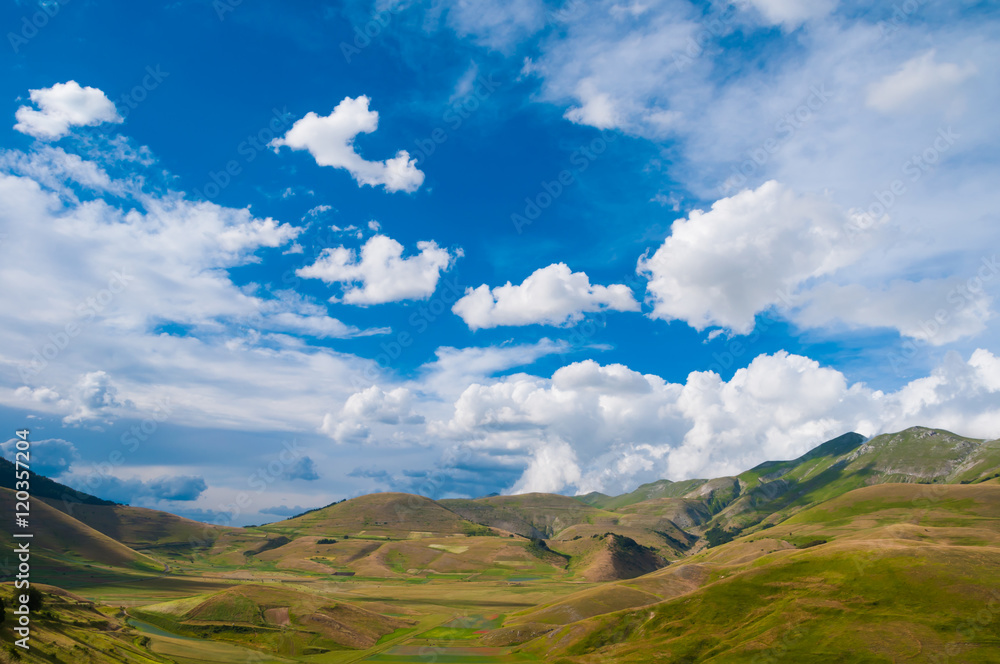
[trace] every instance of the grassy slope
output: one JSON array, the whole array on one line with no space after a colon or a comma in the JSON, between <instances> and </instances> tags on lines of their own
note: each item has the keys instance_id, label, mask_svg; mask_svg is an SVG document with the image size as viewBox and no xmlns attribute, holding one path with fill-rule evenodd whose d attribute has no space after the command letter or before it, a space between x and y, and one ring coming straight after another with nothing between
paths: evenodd
<instances>
[{"instance_id":1,"label":"grassy slope","mask_svg":"<svg viewBox=\"0 0 1000 664\"><path fill-rule=\"evenodd\" d=\"M386 537L403 538L425 534L468 534L475 531L474 525L436 502L425 497L402 493L376 493L352 499L263 527L267 531L291 535L335 536L364 534Z\"/></svg>"},{"instance_id":2,"label":"grassy slope","mask_svg":"<svg viewBox=\"0 0 1000 664\"><path fill-rule=\"evenodd\" d=\"M548 538L551 549L573 557L572 571L585 580L603 581L615 578L630 578L663 566L665 558L678 558L694 541L670 520L659 514L648 514L639 509L632 513L622 514L584 504L577 499L559 495L533 493L511 496L497 496L465 501L446 500L441 503L476 522L531 536ZM634 547L616 546L607 533L613 533L640 546ZM651 547L654 551L645 551L641 547Z\"/></svg>"},{"instance_id":3,"label":"grassy slope","mask_svg":"<svg viewBox=\"0 0 1000 664\"><path fill-rule=\"evenodd\" d=\"M622 598L626 588L651 592L676 586L687 593L652 605L640 595L630 599L645 608L619 611L574 622L530 642L526 649L555 662L646 662L657 661L716 662L762 661L859 662L931 661L932 655L948 653L962 662L994 662L1000 643L996 627L1000 620L1000 512L1000 484L994 482L970 486L890 484L859 489L808 510L767 531L750 535L628 584L620 582L588 592ZM694 590L668 579L694 566L704 582ZM582 595L560 602L580 609L595 602ZM538 612L522 616L521 620L537 620Z\"/></svg>"},{"instance_id":4,"label":"grassy slope","mask_svg":"<svg viewBox=\"0 0 1000 664\"><path fill-rule=\"evenodd\" d=\"M222 527L201 523L161 511L124 505L106 505L71 504L64 506L62 501L45 500L51 506L64 512L94 529L134 549L149 550L168 557L207 547L225 533L238 532L243 529Z\"/></svg>"},{"instance_id":5,"label":"grassy slope","mask_svg":"<svg viewBox=\"0 0 1000 664\"><path fill-rule=\"evenodd\" d=\"M161 571L164 565L149 557L141 554L39 500L33 500L31 504L30 526L28 530L34 534L32 541L33 561L36 571L44 575L40 580L55 580L54 574L80 571L85 565L96 564L118 568L124 571ZM6 488L0 488L0 513L13 515L15 506L15 492ZM12 518L0 521L0 531L7 541L11 541Z\"/></svg>"},{"instance_id":6,"label":"grassy slope","mask_svg":"<svg viewBox=\"0 0 1000 664\"><path fill-rule=\"evenodd\" d=\"M442 500L441 504L470 518L483 519L477 522L504 528L502 524L508 521L515 521L528 525L547 538L556 536L565 529L571 526L584 523L600 526L614 526L617 517L610 512L584 504L574 498L552 494L530 493L510 496L496 496L477 499L473 501L462 501ZM478 510L468 508L467 503L473 503L478 506Z\"/></svg>"},{"instance_id":7,"label":"grassy slope","mask_svg":"<svg viewBox=\"0 0 1000 664\"><path fill-rule=\"evenodd\" d=\"M677 482L673 482L669 480L660 480L642 485L630 493L612 497L601 494L592 494L576 497L580 500L599 508L609 510L616 510L640 502L660 498L679 498L691 492L707 481L702 479L694 479Z\"/></svg>"},{"instance_id":8,"label":"grassy slope","mask_svg":"<svg viewBox=\"0 0 1000 664\"><path fill-rule=\"evenodd\" d=\"M94 664L112 661L127 664L165 664L169 661L149 652L140 642L141 637L126 628L122 621L111 614L101 612L97 606L83 598L51 586L34 584L43 594L43 608L32 616L30 650L17 649L19 657L16 661L28 664L51 664L55 662L78 664ZM7 618L0 630L0 638L5 646L13 643L16 638L12 629L12 609L16 591L11 583L0 584L0 597L7 608ZM12 661L7 653L0 653L0 662Z\"/></svg>"},{"instance_id":9,"label":"grassy slope","mask_svg":"<svg viewBox=\"0 0 1000 664\"><path fill-rule=\"evenodd\" d=\"M284 655L302 655L346 648L371 648L381 637L411 625L412 621L382 615L356 606L311 593L265 585L241 585L209 595L153 605L129 611L139 618L177 634L219 639Z\"/></svg>"},{"instance_id":10,"label":"grassy slope","mask_svg":"<svg viewBox=\"0 0 1000 664\"><path fill-rule=\"evenodd\" d=\"M807 507L836 497L854 489L876 484L900 482L923 483L952 483L980 481L1000 471L1000 441L982 441L960 437L945 431L914 427L902 432L877 436L866 443L855 434L849 434L824 444L793 461L767 462L738 476L745 489L743 494L719 514L713 522L728 527L746 527L761 523L776 523Z\"/></svg>"}]
</instances>

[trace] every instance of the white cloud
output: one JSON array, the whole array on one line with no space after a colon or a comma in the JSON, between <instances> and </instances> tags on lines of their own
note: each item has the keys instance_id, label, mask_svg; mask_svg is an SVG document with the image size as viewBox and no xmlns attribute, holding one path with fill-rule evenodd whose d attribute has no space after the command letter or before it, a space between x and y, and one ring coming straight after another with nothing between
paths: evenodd
<instances>
[{"instance_id":1,"label":"white cloud","mask_svg":"<svg viewBox=\"0 0 1000 664\"><path fill-rule=\"evenodd\" d=\"M473 330L501 326L538 324L565 325L580 320L583 313L608 309L618 311L638 311L639 307L629 287L621 284L606 286L592 285L585 272L573 272L563 262L536 270L517 287L510 283L491 289L485 284L469 290L451 309Z\"/></svg>"},{"instance_id":2,"label":"white cloud","mask_svg":"<svg viewBox=\"0 0 1000 664\"><path fill-rule=\"evenodd\" d=\"M803 308L792 313L793 320L802 326L823 327L839 320L854 328L863 327L875 328L880 327L897 329L901 335L937 346L948 344L963 338L976 336L986 329L986 322L994 316L991 310L992 298L982 287L973 292L968 289L968 280L950 278L924 280L917 282L894 280L881 289L870 289L859 284L841 286L831 283L823 284L811 290Z\"/></svg>"},{"instance_id":3,"label":"white cloud","mask_svg":"<svg viewBox=\"0 0 1000 664\"><path fill-rule=\"evenodd\" d=\"M399 150L394 158L383 161L367 161L356 151L354 142L359 133L373 133L378 127L378 112L369 110L370 100L366 95L355 98L345 97L328 116L320 116L311 111L296 122L284 137L275 139L269 144L277 150L283 145L295 150L308 150L319 165L346 169L360 185L383 186L390 192L400 191L415 192L423 182L425 174L416 168L416 159L411 159L407 150Z\"/></svg>"},{"instance_id":4,"label":"white cloud","mask_svg":"<svg viewBox=\"0 0 1000 664\"><path fill-rule=\"evenodd\" d=\"M586 125L601 129L611 129L621 126L623 120L621 114L616 107L616 103L608 93L598 92L595 82L589 78L580 83L576 95L581 105L568 109L565 114L565 118L576 124Z\"/></svg>"},{"instance_id":5,"label":"white cloud","mask_svg":"<svg viewBox=\"0 0 1000 664\"><path fill-rule=\"evenodd\" d=\"M535 449L525 471L510 491L516 494L538 492L550 493L559 491L567 486L577 485L581 478L581 471L577 463L575 452L569 444L561 440L547 442Z\"/></svg>"},{"instance_id":6,"label":"white cloud","mask_svg":"<svg viewBox=\"0 0 1000 664\"><path fill-rule=\"evenodd\" d=\"M822 329L841 324L850 329L891 328L905 336L939 346L981 334L992 317L992 295L1000 286L995 260L983 259L968 275L939 278L893 279L886 284L870 286L858 281L853 268L885 239L879 223L859 232L860 213L845 214L826 197L799 195L771 180L753 191L747 190L715 202L709 212L698 210L673 224L671 234L651 257L640 258L637 271L649 277L647 290L654 307L651 316L668 320L682 320L699 330L714 326L739 334L748 334L754 327L755 315L775 306L800 327Z\"/></svg>"},{"instance_id":7,"label":"white cloud","mask_svg":"<svg viewBox=\"0 0 1000 664\"><path fill-rule=\"evenodd\" d=\"M686 218L674 222L670 235L651 257L642 257L638 264L639 272L649 277L648 290L654 306L652 316L667 320L680 319L700 330L717 325L744 334L753 329L755 314L783 300L782 295L791 292L808 279L830 274L858 259L864 248L862 244L849 242L844 231L849 219L826 198L809 195L798 195L779 183L771 181L752 191L747 190L715 202L709 212L695 210Z\"/></svg>"},{"instance_id":8,"label":"white cloud","mask_svg":"<svg viewBox=\"0 0 1000 664\"><path fill-rule=\"evenodd\" d=\"M347 325L336 319L323 315L307 315L285 311L274 315L268 320L268 328L276 330L280 330L305 334L319 338L345 338L386 334L391 331L390 328L372 328L363 330L353 326Z\"/></svg>"},{"instance_id":9,"label":"white cloud","mask_svg":"<svg viewBox=\"0 0 1000 664\"><path fill-rule=\"evenodd\" d=\"M695 40L702 28L697 15L687 3L664 3L642 12L616 11L617 0L574 3L570 11L562 15L560 28L542 40L538 55L526 63L522 73L539 77L543 83L540 98L567 107L563 115L571 122L603 129L614 129L659 138L676 131L684 116L675 94L683 87L684 93L695 107L707 101L699 90L679 84L690 76L679 63L688 58L688 51L699 56L700 48Z\"/></svg>"},{"instance_id":10,"label":"white cloud","mask_svg":"<svg viewBox=\"0 0 1000 664\"><path fill-rule=\"evenodd\" d=\"M52 389L47 387L31 388L27 386L23 386L14 390L14 397L28 401L33 401L41 403L57 403L61 401L59 393Z\"/></svg>"},{"instance_id":11,"label":"white cloud","mask_svg":"<svg viewBox=\"0 0 1000 664\"><path fill-rule=\"evenodd\" d=\"M543 337L539 342L518 344L510 343L499 346L456 348L444 346L436 349L434 361L423 366L420 387L439 397L454 400L468 385L485 381L491 377L514 368L529 366L543 357L566 352L569 347L565 342L555 342Z\"/></svg>"},{"instance_id":12,"label":"white cloud","mask_svg":"<svg viewBox=\"0 0 1000 664\"><path fill-rule=\"evenodd\" d=\"M350 304L367 305L408 300L426 299L434 293L441 273L448 270L462 253L460 249L452 253L431 241L417 242L418 254L403 258L403 245L385 235L374 235L363 245L359 257L355 251L342 246L325 250L313 264L295 271L299 277L320 279L327 283L343 283L343 296L338 300Z\"/></svg>"},{"instance_id":13,"label":"white cloud","mask_svg":"<svg viewBox=\"0 0 1000 664\"><path fill-rule=\"evenodd\" d=\"M165 399L171 404L171 421L191 426L315 431L331 398L345 398L355 391L351 378L381 373L362 358L332 351L276 332L295 332L321 338L355 336L386 331L362 330L326 316L326 308L300 296L277 297L258 284L236 285L228 269L261 261L260 253L289 245L302 230L269 218L256 218L248 210L188 201L175 192L152 194L124 189L125 201L92 197L107 188L96 180L90 190L76 174L95 171L95 163L84 159L69 171L58 165L69 161L6 153L0 156L0 169L32 164L21 176L0 172L0 228L6 251L33 256L32 261L0 262L0 283L19 285L0 292L0 403L66 418L67 422L83 424L144 415ZM76 181L72 195L65 194L65 181Z\"/></svg>"},{"instance_id":14,"label":"white cloud","mask_svg":"<svg viewBox=\"0 0 1000 664\"><path fill-rule=\"evenodd\" d=\"M27 176L60 194L63 198L75 200L76 196L70 183L92 190L124 195L135 188L135 183L113 180L104 168L92 161L85 160L78 155L69 153L60 148L47 145L29 153L9 151L0 153L0 167L12 173Z\"/></svg>"},{"instance_id":15,"label":"white cloud","mask_svg":"<svg viewBox=\"0 0 1000 664\"><path fill-rule=\"evenodd\" d=\"M542 0L512 0L502 3L486 3L467 0L446 0L438 5L447 10L446 19L448 24L458 35L471 38L478 43L491 49L504 50L509 48L518 41L544 27L546 20L546 8Z\"/></svg>"},{"instance_id":16,"label":"white cloud","mask_svg":"<svg viewBox=\"0 0 1000 664\"><path fill-rule=\"evenodd\" d=\"M68 134L71 126L94 126L105 122L116 123L124 122L114 105L101 90L91 87L82 87L75 81L71 80L65 83L58 83L49 88L30 90L30 99L39 108L35 109L28 106L21 106L16 112L17 123L13 129L43 140L58 139Z\"/></svg>"},{"instance_id":17,"label":"white cloud","mask_svg":"<svg viewBox=\"0 0 1000 664\"><path fill-rule=\"evenodd\" d=\"M398 387L387 392L375 385L350 396L337 415L325 414L320 430L339 443L350 442L369 442L372 437L372 425L392 425L386 435L386 439L397 436L402 425L415 425L424 423L424 417L411 411L412 393L406 388Z\"/></svg>"},{"instance_id":18,"label":"white cloud","mask_svg":"<svg viewBox=\"0 0 1000 664\"><path fill-rule=\"evenodd\" d=\"M453 103L458 100L465 98L473 90L473 86L479 75L479 69L476 63L472 62L468 68L458 80L452 93L449 98L449 103Z\"/></svg>"},{"instance_id":19,"label":"white cloud","mask_svg":"<svg viewBox=\"0 0 1000 664\"><path fill-rule=\"evenodd\" d=\"M665 477L679 479L738 473L766 460L795 458L821 442L852 430L867 436L917 425L945 428L966 435L993 439L1000 433L999 358L980 348L966 362L953 352L930 376L913 381L892 394L874 390L861 383L850 384L843 374L805 357L784 353L760 355L726 382L713 372L693 372L683 384L671 384L656 376L639 374L621 365L602 366L588 359L557 370L550 379L520 374L470 385L456 400L451 418L431 425L429 431L495 457L497 465L508 465L512 456L523 459L524 474L511 486L511 491L629 491L639 483Z\"/></svg>"},{"instance_id":20,"label":"white cloud","mask_svg":"<svg viewBox=\"0 0 1000 664\"><path fill-rule=\"evenodd\" d=\"M975 74L977 68L971 64L961 66L951 63L936 63L934 49L906 61L899 70L869 85L866 102L868 106L885 113L889 113L901 110L912 110L934 99L948 99L953 93L953 88Z\"/></svg>"},{"instance_id":21,"label":"white cloud","mask_svg":"<svg viewBox=\"0 0 1000 664\"><path fill-rule=\"evenodd\" d=\"M334 209L331 205L321 204L309 209L302 218L303 221L316 218Z\"/></svg>"},{"instance_id":22,"label":"white cloud","mask_svg":"<svg viewBox=\"0 0 1000 664\"><path fill-rule=\"evenodd\" d=\"M105 371L91 371L82 376L72 388L70 399L75 408L72 413L63 418L64 423L70 424L101 419L108 420L124 408L134 406L130 402L119 399L118 390Z\"/></svg>"},{"instance_id":23,"label":"white cloud","mask_svg":"<svg viewBox=\"0 0 1000 664\"><path fill-rule=\"evenodd\" d=\"M811 19L822 18L831 12L837 6L837 0L746 0L741 4L749 4L759 11L765 20L772 25L781 25L786 28L792 29Z\"/></svg>"}]
</instances>

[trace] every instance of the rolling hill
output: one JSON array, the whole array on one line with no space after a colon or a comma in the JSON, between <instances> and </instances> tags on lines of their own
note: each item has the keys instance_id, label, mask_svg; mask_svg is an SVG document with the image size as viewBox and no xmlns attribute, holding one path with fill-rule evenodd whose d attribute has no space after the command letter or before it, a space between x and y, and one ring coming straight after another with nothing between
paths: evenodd
<instances>
[{"instance_id":1,"label":"rolling hill","mask_svg":"<svg viewBox=\"0 0 1000 664\"><path fill-rule=\"evenodd\" d=\"M894 482L932 484L965 483L981 481L1000 473L1000 440L987 441L964 438L948 432L920 427L914 427L898 433L884 434L867 441L856 434L849 434L827 442L795 460L780 462L767 462L737 476L743 489L740 496L719 513L714 522L727 527L740 529L761 524L776 523L809 506L864 486Z\"/></svg>"},{"instance_id":2,"label":"rolling hill","mask_svg":"<svg viewBox=\"0 0 1000 664\"><path fill-rule=\"evenodd\" d=\"M345 648L362 649L371 647L383 636L412 625L414 621L379 614L352 604L301 591L250 584L235 587L212 594L132 609L129 614L180 635L218 639L280 655L312 655Z\"/></svg>"},{"instance_id":3,"label":"rolling hill","mask_svg":"<svg viewBox=\"0 0 1000 664\"><path fill-rule=\"evenodd\" d=\"M555 662L613 661L618 662L679 661L689 662L792 661L829 662L932 661L934 653L948 653L961 662L994 662L1000 649L999 611L995 609L1000 578L1000 484L994 480L986 484L925 486L914 484L885 484L858 489L803 511L782 524L704 552L683 563L630 582L619 582L571 596L553 605L519 617L493 637L509 639L517 622L533 626L534 636L524 649ZM593 606L606 610L594 615ZM665 592L672 597L656 601Z\"/></svg>"},{"instance_id":4,"label":"rolling hill","mask_svg":"<svg viewBox=\"0 0 1000 664\"><path fill-rule=\"evenodd\" d=\"M578 500L560 495L536 493L506 496L494 496L470 500L440 500L440 504L471 521L511 531L529 537L551 538L570 526L584 523L599 526L610 526L615 524L615 515L605 511L582 503Z\"/></svg>"},{"instance_id":5,"label":"rolling hill","mask_svg":"<svg viewBox=\"0 0 1000 664\"><path fill-rule=\"evenodd\" d=\"M999 651L995 589L1000 581L1000 442L970 439L944 431L917 427L868 439L849 433L821 444L794 460L766 462L734 477L648 483L622 496L533 494L438 501L398 492L357 497L258 528L217 528L153 510L113 504L38 477L32 518L47 525L34 539L36 582L61 582L115 605L91 605L56 588L48 588L55 609L42 633L62 634L60 643L81 653L77 661L101 661L85 643L101 644L120 661L236 662L266 654L270 661L409 661L430 647L446 661L590 663L594 662L929 661L942 652L954 661L987 662ZM89 640L82 625L96 625L100 614L109 633ZM10 507L13 492L0 487L0 502ZM128 607L129 627L116 612L120 602Z\"/></svg>"},{"instance_id":6,"label":"rolling hill","mask_svg":"<svg viewBox=\"0 0 1000 664\"><path fill-rule=\"evenodd\" d=\"M150 572L162 571L163 564L130 548L125 545L39 500L31 501L31 512L29 521L33 526L29 530L32 534L33 564L51 578L81 572L85 566L97 565L129 572L141 571ZM0 488L0 511L11 516L15 510L15 492L7 488ZM0 525L0 531L8 541L12 541L12 519L4 519Z\"/></svg>"},{"instance_id":7,"label":"rolling hill","mask_svg":"<svg viewBox=\"0 0 1000 664\"><path fill-rule=\"evenodd\" d=\"M440 535L474 534L482 530L459 515L429 498L405 493L378 493L359 497L338 503L263 527L270 532L323 536L364 535L400 538Z\"/></svg>"}]
</instances>

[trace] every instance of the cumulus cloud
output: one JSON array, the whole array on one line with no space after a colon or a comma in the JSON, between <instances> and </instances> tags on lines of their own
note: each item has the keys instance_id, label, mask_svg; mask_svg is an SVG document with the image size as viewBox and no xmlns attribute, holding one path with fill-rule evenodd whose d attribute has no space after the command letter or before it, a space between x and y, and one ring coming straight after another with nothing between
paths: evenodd
<instances>
[{"instance_id":1,"label":"cumulus cloud","mask_svg":"<svg viewBox=\"0 0 1000 664\"><path fill-rule=\"evenodd\" d=\"M357 151L353 142L360 133L373 133L378 127L378 112L369 110L370 100L366 95L355 98L345 97L328 116L320 116L311 111L295 122L284 137L274 139L269 145L277 150L284 145L294 150L308 150L319 165L345 169L361 185L382 186L389 192L401 191L410 192L416 191L424 181L424 173L416 168L416 159L411 159L407 150L399 150L393 158L382 161L367 161Z\"/></svg>"},{"instance_id":2,"label":"cumulus cloud","mask_svg":"<svg viewBox=\"0 0 1000 664\"><path fill-rule=\"evenodd\" d=\"M320 279L327 283L343 283L343 296L330 300L359 305L367 305L408 300L426 299L434 293L441 273L449 269L462 253L459 249L452 253L431 241L417 242L417 255L403 258L403 244L384 235L374 235L361 247L360 256L353 250L343 246L326 249L313 264L295 271L299 277Z\"/></svg>"},{"instance_id":3,"label":"cumulus cloud","mask_svg":"<svg viewBox=\"0 0 1000 664\"><path fill-rule=\"evenodd\" d=\"M100 478L99 487L96 491L100 498L126 504L140 504L155 505L163 501L194 502L209 488L203 477L190 475L158 475L145 480L139 477L121 478L95 467L89 471L74 468L73 472L60 478L61 482L82 491L93 493L95 490L92 486L94 478Z\"/></svg>"},{"instance_id":4,"label":"cumulus cloud","mask_svg":"<svg viewBox=\"0 0 1000 664\"><path fill-rule=\"evenodd\" d=\"M101 90L93 87L82 87L75 81L71 80L65 83L58 83L49 88L30 90L30 99L38 108L23 105L17 110L15 116L18 122L14 126L15 130L43 140L51 140L60 138L68 134L72 126L95 126L105 122L116 123L124 122L114 105Z\"/></svg>"},{"instance_id":5,"label":"cumulus cloud","mask_svg":"<svg viewBox=\"0 0 1000 664\"><path fill-rule=\"evenodd\" d=\"M563 262L536 270L517 286L510 283L491 289L485 284L473 289L467 289L465 296L456 302L452 310L472 329L534 324L565 325L581 320L583 313L606 309L618 311L638 311L639 307L629 287L621 284L606 286L592 285L585 272L573 272Z\"/></svg>"},{"instance_id":6,"label":"cumulus cloud","mask_svg":"<svg viewBox=\"0 0 1000 664\"><path fill-rule=\"evenodd\" d=\"M151 497L158 500L183 501L194 501L208 488L204 478L196 476L164 476L150 481L145 484L145 491Z\"/></svg>"},{"instance_id":7,"label":"cumulus cloud","mask_svg":"<svg viewBox=\"0 0 1000 664\"><path fill-rule=\"evenodd\" d=\"M27 386L23 386L14 390L14 396L19 399L41 403L60 403L68 404L68 401L62 399L57 391L48 387L44 387L32 388Z\"/></svg>"},{"instance_id":8,"label":"cumulus cloud","mask_svg":"<svg viewBox=\"0 0 1000 664\"><path fill-rule=\"evenodd\" d=\"M303 229L273 219L256 217L247 208L229 208L208 202L193 202L168 189L118 188L115 180L79 175L98 173L97 157L79 159L70 170L57 165L68 162L44 145L25 152L0 152L0 230L7 251L34 257L30 264L20 261L0 262L0 283L19 285L0 292L0 365L8 368L0 376L0 402L67 419L67 423L86 425L149 413L162 398L172 402L172 421L195 426L313 430L333 399L345 399L357 389L350 379L368 368L369 361L310 343L309 338L338 338L385 332L384 327L365 331L327 316L327 307L300 295L285 297L260 284L237 284L230 269L262 261L262 253L290 245ZM148 174L140 163L126 162L127 172L137 171L137 182ZM94 151L112 150L100 137L92 137ZM106 191L121 191L122 198L103 196Z\"/></svg>"},{"instance_id":9,"label":"cumulus cloud","mask_svg":"<svg viewBox=\"0 0 1000 664\"><path fill-rule=\"evenodd\" d=\"M916 108L920 104L930 99L946 99L952 93L952 89L976 73L976 67L971 64L960 66L953 63L937 63L935 50L930 50L905 62L899 70L871 84L868 88L866 101L868 106L884 113Z\"/></svg>"},{"instance_id":10,"label":"cumulus cloud","mask_svg":"<svg viewBox=\"0 0 1000 664\"><path fill-rule=\"evenodd\" d=\"M510 491L515 494L537 492L551 493L556 492L568 486L578 485L582 475L573 449L565 440L548 441L535 449L526 469Z\"/></svg>"},{"instance_id":11,"label":"cumulus cloud","mask_svg":"<svg viewBox=\"0 0 1000 664\"><path fill-rule=\"evenodd\" d=\"M387 392L376 386L372 386L350 396L337 414L327 414L324 418L320 430L339 443L351 442L360 443L369 442L372 438L372 426L378 424L395 426L420 424L424 423L424 417L411 411L413 396L408 388L398 387ZM392 437L392 432L386 437Z\"/></svg>"},{"instance_id":12,"label":"cumulus cloud","mask_svg":"<svg viewBox=\"0 0 1000 664\"><path fill-rule=\"evenodd\" d=\"M697 210L672 225L671 234L651 257L643 256L638 263L638 271L649 278L647 289L653 304L652 316L666 320L680 319L699 330L715 326L746 334L753 329L755 314L775 304L782 303L804 282L812 278L830 274L858 260L864 247L861 243L849 241L845 233L849 219L829 199L812 195L798 195L776 181L769 181L755 190L747 190L716 202L708 212Z\"/></svg>"},{"instance_id":13,"label":"cumulus cloud","mask_svg":"<svg viewBox=\"0 0 1000 664\"><path fill-rule=\"evenodd\" d=\"M850 383L842 373L805 357L783 352L761 355L727 381L712 372L692 372L685 383L676 384L617 365L602 366L588 359L559 369L549 379L520 374L469 386L456 400L451 419L432 423L431 432L492 457L499 468L509 465L512 455L522 460L522 476L510 487L510 491L629 491L639 483L665 477L676 479L738 473L766 460L794 458L822 442L851 430L867 436L917 425L946 428L964 435L993 438L1000 434L999 358L982 348L965 361L953 352L929 377L918 379L891 393L874 390L861 383Z\"/></svg>"},{"instance_id":14,"label":"cumulus cloud","mask_svg":"<svg viewBox=\"0 0 1000 664\"><path fill-rule=\"evenodd\" d=\"M557 342L544 338L535 343L507 344L496 346L458 348L443 346L435 350L435 360L422 367L421 387L438 396L453 399L468 385L481 382L493 376L515 368L529 366L544 357L567 352L570 346L562 341Z\"/></svg>"},{"instance_id":15,"label":"cumulus cloud","mask_svg":"<svg viewBox=\"0 0 1000 664\"><path fill-rule=\"evenodd\" d=\"M103 371L94 371L83 374L73 387L70 399L75 407L74 412L64 418L64 423L76 423L98 419L106 419L116 411L124 407L134 405L127 400L120 399L118 395L118 389L112 382L109 375Z\"/></svg>"},{"instance_id":16,"label":"cumulus cloud","mask_svg":"<svg viewBox=\"0 0 1000 664\"><path fill-rule=\"evenodd\" d=\"M80 455L75 445L63 439L54 438L34 440L31 443L31 460L29 464L31 470L40 475L48 477L57 477L68 470L72 465L80 460ZM3 456L11 462L15 461L16 445L19 439L11 439L0 445Z\"/></svg>"}]
</instances>

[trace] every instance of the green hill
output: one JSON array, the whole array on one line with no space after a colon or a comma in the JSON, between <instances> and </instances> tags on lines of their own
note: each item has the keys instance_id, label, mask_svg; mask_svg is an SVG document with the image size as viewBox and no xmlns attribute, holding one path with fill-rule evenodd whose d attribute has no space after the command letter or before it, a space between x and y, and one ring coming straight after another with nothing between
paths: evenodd
<instances>
[{"instance_id":1,"label":"green hill","mask_svg":"<svg viewBox=\"0 0 1000 664\"><path fill-rule=\"evenodd\" d=\"M584 504L574 498L553 494L530 493L516 495L494 496L470 500L441 500L440 504L470 520L478 523L511 531L529 537L551 538L570 526L586 523L601 526L611 526L615 524L615 516L609 512Z\"/></svg>"},{"instance_id":2,"label":"green hill","mask_svg":"<svg viewBox=\"0 0 1000 664\"><path fill-rule=\"evenodd\" d=\"M984 607L996 605L1000 576L1000 483L948 485L887 484L859 489L804 511L780 525L702 553L685 562L630 582L621 582L586 591L550 607L518 618L541 632L548 618L548 632L525 645L525 650L552 661L569 663L599 661L632 662L664 661L705 662L788 661L830 662L935 661L934 654L951 653L961 662L994 662L1000 649L1000 634L996 631L997 611L983 613ZM605 613L592 614L595 606L607 608ZM657 595L674 595L658 602Z\"/></svg>"},{"instance_id":3,"label":"green hill","mask_svg":"<svg viewBox=\"0 0 1000 664\"><path fill-rule=\"evenodd\" d=\"M302 591L248 583L208 595L146 606L130 610L130 614L178 635L218 639L274 654L291 655L321 654L332 650L369 648L385 635L412 625L413 621L382 615L349 603Z\"/></svg>"},{"instance_id":4,"label":"green hill","mask_svg":"<svg viewBox=\"0 0 1000 664\"><path fill-rule=\"evenodd\" d=\"M31 504L30 524L32 556L32 564L38 581L54 582L58 577L89 574L85 568L97 565L123 572L157 572L163 570L163 564L134 550L39 500L33 500ZM0 512L11 516L15 510L15 492L6 488L0 488ZM12 542L13 518L0 521L0 532L8 542Z\"/></svg>"},{"instance_id":5,"label":"green hill","mask_svg":"<svg viewBox=\"0 0 1000 664\"><path fill-rule=\"evenodd\" d=\"M945 431L914 427L901 432L881 435L866 442L856 434L848 434L818 447L795 460L764 463L738 476L744 493L717 516L714 523L730 528L746 528L760 523L774 524L811 505L836 497L854 489L877 484L899 482L929 484L978 482L997 475L1000 470L1000 440L986 441L965 438Z\"/></svg>"},{"instance_id":6,"label":"green hill","mask_svg":"<svg viewBox=\"0 0 1000 664\"><path fill-rule=\"evenodd\" d=\"M483 530L441 504L425 497L402 493L378 493L359 497L308 512L293 518L263 526L262 530L284 534L332 536L341 535L365 535L382 537L405 538L412 536L450 534L475 534Z\"/></svg>"},{"instance_id":7,"label":"green hill","mask_svg":"<svg viewBox=\"0 0 1000 664\"><path fill-rule=\"evenodd\" d=\"M102 505L70 503L68 507L61 501L45 500L50 506L63 511L96 530L132 548L157 552L165 556L187 554L193 549L203 549L209 547L225 533L239 533L242 529L205 524L158 510L116 504Z\"/></svg>"},{"instance_id":8,"label":"green hill","mask_svg":"<svg viewBox=\"0 0 1000 664\"><path fill-rule=\"evenodd\" d=\"M675 482L668 480L660 480L642 485L630 493L612 497L603 494L593 493L577 497L578 500L602 509L614 510L640 502L660 498L678 498L690 493L706 482L706 480L698 479Z\"/></svg>"},{"instance_id":9,"label":"green hill","mask_svg":"<svg viewBox=\"0 0 1000 664\"><path fill-rule=\"evenodd\" d=\"M6 608L7 616L0 630L4 648L0 653L0 661L27 664L104 664L111 661L126 664L170 664L173 660L154 655L146 646L146 642L127 626L121 617L82 597L53 586L42 584L32 584L41 592L42 610L32 615L30 649L16 649L16 657L10 654L15 639L22 638L13 631L12 608L15 604L15 597L23 591L15 590L12 583L2 583L0 587L0 599Z\"/></svg>"}]
</instances>

